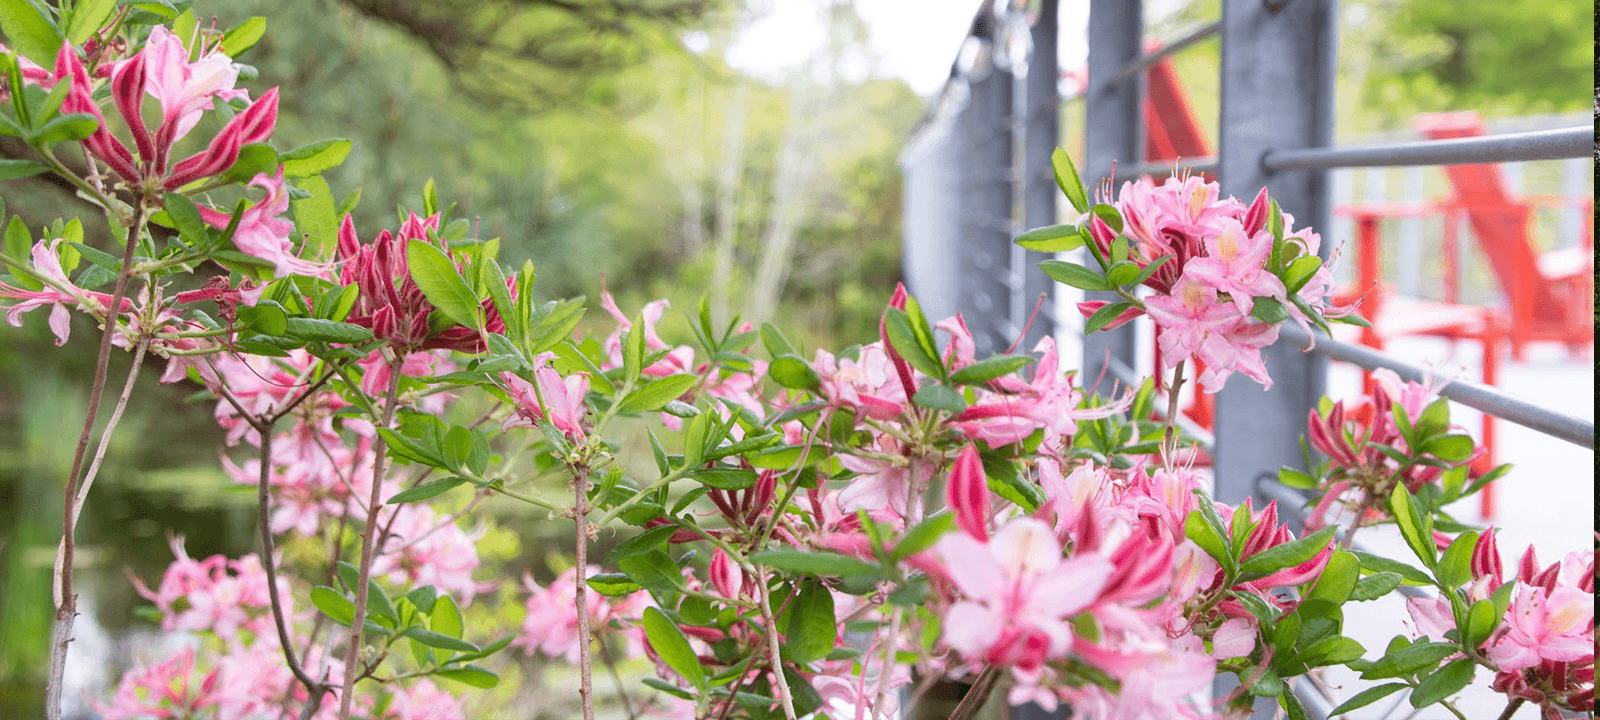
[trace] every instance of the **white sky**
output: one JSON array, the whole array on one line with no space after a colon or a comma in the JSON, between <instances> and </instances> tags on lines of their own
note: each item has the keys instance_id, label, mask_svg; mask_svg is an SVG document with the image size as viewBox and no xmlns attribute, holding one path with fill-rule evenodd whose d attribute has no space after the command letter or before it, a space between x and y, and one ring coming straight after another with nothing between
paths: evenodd
<instances>
[{"instance_id":1,"label":"white sky","mask_svg":"<svg viewBox=\"0 0 1600 720\"><path fill-rule=\"evenodd\" d=\"M871 57L843 69L846 74L861 77L871 66L878 74L903 78L922 96L932 95L944 82L981 0L857 0L855 7L869 27ZM830 0L750 0L748 7L755 18L739 32L726 57L734 67L771 80L802 65L825 41L825 12ZM1059 57L1062 69L1072 69L1082 64L1086 56L1085 38L1088 12L1086 0L1061 0ZM1153 4L1169 11L1182 0L1156 0Z\"/></svg>"}]
</instances>

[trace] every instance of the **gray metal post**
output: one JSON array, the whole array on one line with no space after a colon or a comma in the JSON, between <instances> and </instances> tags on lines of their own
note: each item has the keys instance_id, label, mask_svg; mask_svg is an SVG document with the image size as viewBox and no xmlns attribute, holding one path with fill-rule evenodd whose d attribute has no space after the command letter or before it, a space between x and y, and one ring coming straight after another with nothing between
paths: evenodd
<instances>
[{"instance_id":1,"label":"gray metal post","mask_svg":"<svg viewBox=\"0 0 1600 720\"><path fill-rule=\"evenodd\" d=\"M1057 0L1043 0L1036 20L1031 29L1031 55L1026 75L1018 79L1019 98L1014 105L1021 118L1022 137L1013 140L1022 148L1019 176L1021 206L1019 216L1023 230L1056 224L1059 193L1050 164L1050 156L1059 143L1060 101L1058 90L1059 71L1057 55L1058 11ZM1055 283L1038 268L1038 262L1052 258L1050 254L1028 251L1012 244L1013 277L1021 278L1012 303L1012 323L1020 331L1043 297L1043 303L1018 348L1025 353L1041 338L1055 334L1054 302Z\"/></svg>"},{"instance_id":2,"label":"gray metal post","mask_svg":"<svg viewBox=\"0 0 1600 720\"><path fill-rule=\"evenodd\" d=\"M1223 0L1221 56L1220 179L1223 193L1249 199L1263 186L1299 226L1309 225L1327 234L1331 215L1325 171L1287 171L1267 173L1261 159L1266 151L1331 145L1334 117L1333 93L1336 56L1337 9L1335 0L1291 0L1285 3L1256 0ZM1217 500L1237 504L1253 494L1257 477L1284 465L1303 466L1299 444L1308 411L1325 391L1327 360L1318 354L1302 354L1285 338L1265 350L1266 367L1274 382L1269 392L1243 377L1234 377L1216 397L1214 470ZM1222 676L1214 688L1219 693L1229 692L1236 683L1232 676ZM1257 717L1271 717L1276 703L1260 702ZM1325 255L1334 240L1326 234L1322 249Z\"/></svg>"},{"instance_id":3,"label":"gray metal post","mask_svg":"<svg viewBox=\"0 0 1600 720\"><path fill-rule=\"evenodd\" d=\"M969 79L970 94L967 106L956 121L955 141L960 147L963 181L960 241L961 274L958 307L972 332L978 357L1005 350L1012 338L1008 334L1012 292L1010 280L1013 215L1011 110L1014 84L1010 73L993 60L1001 51L999 25L988 7L974 19L971 35L988 43L987 68L980 67Z\"/></svg>"},{"instance_id":4,"label":"gray metal post","mask_svg":"<svg viewBox=\"0 0 1600 720\"><path fill-rule=\"evenodd\" d=\"M1113 177L1113 163L1131 164L1140 161L1142 117L1139 106L1142 98L1143 74L1139 73L1113 86L1105 83L1141 54L1142 4L1141 0L1091 0L1088 30L1089 39L1086 121L1086 155L1082 174L1091 196L1100 179ZM1083 338L1083 359L1081 380L1087 386L1099 379L1098 390L1108 393L1114 382L1104 366L1108 355L1134 367L1136 347L1133 323L1111 331L1103 330ZM1114 293L1086 293L1087 300L1118 300Z\"/></svg>"}]
</instances>

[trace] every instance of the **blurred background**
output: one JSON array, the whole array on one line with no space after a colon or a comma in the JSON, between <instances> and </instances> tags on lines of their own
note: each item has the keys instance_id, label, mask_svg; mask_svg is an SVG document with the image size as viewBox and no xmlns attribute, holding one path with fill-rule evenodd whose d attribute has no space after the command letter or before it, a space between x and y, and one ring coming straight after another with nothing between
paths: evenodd
<instances>
[{"instance_id":1,"label":"blurred background","mask_svg":"<svg viewBox=\"0 0 1600 720\"><path fill-rule=\"evenodd\" d=\"M396 206L418 206L425 179L486 237L501 237L506 262L534 261L540 297L597 296L602 277L625 311L662 296L682 312L706 296L715 317L774 321L811 347L841 347L875 339L878 315L901 275L902 206L901 150L946 79L978 3L973 0L571 0L201 0L195 10L225 28L253 14L269 19L268 38L242 59L260 71L251 91L283 87L277 144L288 148L328 136L350 137L355 147L346 163L327 176L337 198L362 187L358 227L393 227ZM1416 113L1476 108L1494 128L1526 129L1586 123L1592 35L1575 0L1354 0L1341 6L1338 143L1407 136ZM158 385L146 373L81 523L80 578L85 594L68 690L75 698L102 697L131 663L172 642L141 612L128 575L154 580L171 560L166 532L182 533L192 556L247 554L255 550L253 489L231 485L218 463L222 437L205 402L189 402L198 385ZM0 718L32 718L42 704L50 609L49 574L59 528L62 481L85 405L96 335L85 322L59 350L38 318L22 329L0 328ZM571 541L559 522L492 502L479 581L503 585L474 603L469 620L482 628L519 628L523 572L544 583L570 563ZM1443 192L1444 179L1432 170L1348 173L1334 184L1340 200L1422 200ZM1172 59L1206 132L1215 138L1218 40L1213 36ZM6 208L33 227L84 209L64 187L38 178L0 184ZM508 653L525 671L495 691L496 702L564 718L569 698L539 698L540 683L565 683L563 672ZM1589 168L1555 161L1514 170L1526 193L1593 194ZM1218 1L1146 0L1147 26L1157 35L1218 16ZM1086 4L1063 2L1060 55L1063 70L1081 66L1086 53ZM1413 295L1438 294L1434 264L1408 258L1396 242L1385 268ZM1589 218L1552 211L1537 221L1543 243L1559 246ZM1491 301L1498 289L1470 255L1462 294ZM1063 144L1081 158L1081 100L1064 104ZM1395 219L1393 232L1434 238L1442 221ZM670 342L689 341L684 318L669 312L661 333ZM91 244L106 246L102 222L85 216ZM586 319L592 332L611 331L603 312ZM126 370L127 355L113 356L111 377ZM1336 241L1350 238L1349 224L1330 229ZM290 544L287 555L317 552Z\"/></svg>"}]
</instances>

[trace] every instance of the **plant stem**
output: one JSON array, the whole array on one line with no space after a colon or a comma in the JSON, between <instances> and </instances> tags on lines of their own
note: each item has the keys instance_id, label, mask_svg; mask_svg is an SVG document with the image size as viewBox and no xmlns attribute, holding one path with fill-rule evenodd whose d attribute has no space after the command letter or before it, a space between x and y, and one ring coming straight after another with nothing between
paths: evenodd
<instances>
[{"instance_id":1,"label":"plant stem","mask_svg":"<svg viewBox=\"0 0 1600 720\"><path fill-rule=\"evenodd\" d=\"M373 443L374 470L369 502L367 506L367 519L362 531L362 546L350 643L346 653L343 687L340 698L339 720L349 720L353 690L360 654L368 594L367 590L373 556L382 481L386 470L386 444L379 434ZM379 427L387 428L392 425L395 417L403 354L397 352L389 361L390 380L383 403Z\"/></svg>"},{"instance_id":2,"label":"plant stem","mask_svg":"<svg viewBox=\"0 0 1600 720\"><path fill-rule=\"evenodd\" d=\"M952 713L949 720L971 720L983 707L997 685L1000 674L998 667L991 665L986 667L975 680L971 687Z\"/></svg>"},{"instance_id":3,"label":"plant stem","mask_svg":"<svg viewBox=\"0 0 1600 720\"><path fill-rule=\"evenodd\" d=\"M130 369L126 380L115 407L97 445L96 452L83 479L80 483L74 500L71 521L74 527L80 515L90 489L97 476L114 430L117 426L124 411L136 380L142 367L142 362L149 342L141 340L136 346Z\"/></svg>"},{"instance_id":4,"label":"plant stem","mask_svg":"<svg viewBox=\"0 0 1600 720\"><path fill-rule=\"evenodd\" d=\"M782 667L780 646L774 613L771 608L767 574L764 566L756 565L756 585L759 592L760 609L766 629L773 672L781 694L780 701L786 720L797 720L792 694Z\"/></svg>"},{"instance_id":5,"label":"plant stem","mask_svg":"<svg viewBox=\"0 0 1600 720\"><path fill-rule=\"evenodd\" d=\"M84 424L67 479L64 498L62 550L54 584L56 616L52 628L50 674L47 685L46 720L61 720L61 696L67 650L71 641L76 612L76 596L73 590L73 560L75 545L75 510L78 480L103 394L113 337L117 331L117 319L132 276L132 261L146 220L143 202L138 204L127 234L123 262L107 312L98 353L95 373Z\"/></svg>"},{"instance_id":6,"label":"plant stem","mask_svg":"<svg viewBox=\"0 0 1600 720\"><path fill-rule=\"evenodd\" d=\"M287 629L278 586L270 523L270 474L272 463L272 425L247 415L260 436L258 491L258 522L262 545L262 565L268 580L267 584L271 613L285 661L295 678L305 686L310 696L308 703L320 704L321 695L330 689L325 684L317 682L302 667L295 656Z\"/></svg>"},{"instance_id":7,"label":"plant stem","mask_svg":"<svg viewBox=\"0 0 1600 720\"><path fill-rule=\"evenodd\" d=\"M1179 392L1184 382L1183 374L1186 361L1180 360L1174 370L1173 379L1168 391L1168 400L1163 447L1163 460L1168 470L1172 470L1175 462L1174 458L1176 451L1176 428L1179 398Z\"/></svg>"},{"instance_id":8,"label":"plant stem","mask_svg":"<svg viewBox=\"0 0 1600 720\"><path fill-rule=\"evenodd\" d=\"M872 709L873 718L884 716L883 711L889 684L891 678L897 642L900 632L903 613L903 609L898 606L893 610L888 634L885 640L884 659L880 672L880 676L877 690ZM866 671L865 662L863 662L863 676Z\"/></svg>"},{"instance_id":9,"label":"plant stem","mask_svg":"<svg viewBox=\"0 0 1600 720\"><path fill-rule=\"evenodd\" d=\"M1497 720L1510 720L1525 702L1524 698L1512 698Z\"/></svg>"},{"instance_id":10,"label":"plant stem","mask_svg":"<svg viewBox=\"0 0 1600 720\"><path fill-rule=\"evenodd\" d=\"M575 603L577 610L579 638L580 700L583 720L594 720L591 649L592 638L587 601L587 557L588 467L579 463L571 468L573 472L575 501L574 510L577 576L575 584Z\"/></svg>"},{"instance_id":11,"label":"plant stem","mask_svg":"<svg viewBox=\"0 0 1600 720\"><path fill-rule=\"evenodd\" d=\"M1460 720L1468 720L1468 718L1448 700L1441 700L1440 704L1449 710Z\"/></svg>"}]
</instances>

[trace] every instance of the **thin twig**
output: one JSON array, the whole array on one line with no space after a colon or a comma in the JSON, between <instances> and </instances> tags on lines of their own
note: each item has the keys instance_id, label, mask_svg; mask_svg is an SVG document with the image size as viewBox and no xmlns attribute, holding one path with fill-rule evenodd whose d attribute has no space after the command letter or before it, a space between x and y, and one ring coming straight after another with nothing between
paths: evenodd
<instances>
[{"instance_id":1,"label":"thin twig","mask_svg":"<svg viewBox=\"0 0 1600 720\"><path fill-rule=\"evenodd\" d=\"M949 720L972 720L985 704L997 685L1000 674L998 666L989 665L978 675L973 684L952 713Z\"/></svg>"},{"instance_id":2,"label":"thin twig","mask_svg":"<svg viewBox=\"0 0 1600 720\"><path fill-rule=\"evenodd\" d=\"M579 638L580 700L583 720L594 720L593 699L590 647L592 640L588 608L586 600L587 584L587 555L588 469L585 464L572 465L575 501L574 509L577 576L575 584L575 602L577 610Z\"/></svg>"},{"instance_id":3,"label":"thin twig","mask_svg":"<svg viewBox=\"0 0 1600 720\"><path fill-rule=\"evenodd\" d=\"M896 606L892 614L889 631L885 641L884 662L880 670L880 676L877 690L872 710L873 717L877 718L884 715L883 711L891 677L902 617L902 608ZM864 676L866 671L866 664L864 660L862 672Z\"/></svg>"},{"instance_id":4,"label":"thin twig","mask_svg":"<svg viewBox=\"0 0 1600 720\"><path fill-rule=\"evenodd\" d=\"M786 720L797 720L792 693L782 667L780 645L775 617L771 607L767 573L763 566L756 565L756 583L759 594L760 607L768 641L773 673L780 690L780 701Z\"/></svg>"},{"instance_id":5,"label":"thin twig","mask_svg":"<svg viewBox=\"0 0 1600 720\"><path fill-rule=\"evenodd\" d=\"M142 339L137 344L130 369L114 410L102 432L95 454L84 477L80 483L73 506L72 522L75 527L93 483L96 478L108 448L114 430L118 425L141 369L144 356L148 346L148 339Z\"/></svg>"},{"instance_id":6,"label":"thin twig","mask_svg":"<svg viewBox=\"0 0 1600 720\"><path fill-rule=\"evenodd\" d=\"M246 416L260 435L260 442L258 486L258 521L262 546L262 563L268 582L269 602L281 649L287 664L292 673L307 689L314 703L318 703L322 693L330 689L307 674L295 656L287 629L278 586L270 523L270 476L272 464L272 425L257 418Z\"/></svg>"},{"instance_id":7,"label":"thin twig","mask_svg":"<svg viewBox=\"0 0 1600 720\"><path fill-rule=\"evenodd\" d=\"M637 715L632 703L626 691L624 682L617 668L616 663L608 646L603 637L598 643L602 659L609 671L613 679L619 699L630 720L636 720Z\"/></svg>"},{"instance_id":8,"label":"thin twig","mask_svg":"<svg viewBox=\"0 0 1600 720\"><path fill-rule=\"evenodd\" d=\"M360 654L368 594L368 582L371 571L382 482L386 467L386 445L380 433L373 442L374 470L366 521L362 530L362 546L351 635L345 661L345 675L340 700L339 720L349 720L353 691ZM401 375L402 356L389 358L390 381L385 396L379 428L388 428L393 424Z\"/></svg>"},{"instance_id":9,"label":"thin twig","mask_svg":"<svg viewBox=\"0 0 1600 720\"><path fill-rule=\"evenodd\" d=\"M118 330L117 321L132 275L133 258L146 220L144 202L136 202L135 214L127 232L123 262L106 314L85 421L68 475L64 497L62 551L53 586L56 615L52 629L50 675L47 685L46 720L60 720L62 687L66 657L76 615L76 596L73 590L73 564L75 544L74 511L79 477L103 394L113 337ZM63 173L68 179L78 180L71 173ZM111 204L103 204L109 211Z\"/></svg>"},{"instance_id":10,"label":"thin twig","mask_svg":"<svg viewBox=\"0 0 1600 720\"><path fill-rule=\"evenodd\" d=\"M1180 360L1175 368L1172 383L1168 390L1168 407L1166 417L1166 424L1163 445L1163 459L1169 471L1172 469L1176 452L1176 428L1178 413L1179 393L1184 383L1183 373L1186 361Z\"/></svg>"},{"instance_id":11,"label":"thin twig","mask_svg":"<svg viewBox=\"0 0 1600 720\"><path fill-rule=\"evenodd\" d=\"M1513 698L1499 717L1498 720L1510 720L1525 702L1524 698Z\"/></svg>"}]
</instances>

